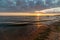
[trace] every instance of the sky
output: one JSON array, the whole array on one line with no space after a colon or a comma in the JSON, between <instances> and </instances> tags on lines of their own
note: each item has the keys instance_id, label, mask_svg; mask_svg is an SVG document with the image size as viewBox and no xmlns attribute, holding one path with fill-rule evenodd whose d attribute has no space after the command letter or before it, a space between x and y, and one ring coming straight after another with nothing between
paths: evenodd
<instances>
[{"instance_id":1,"label":"sky","mask_svg":"<svg viewBox=\"0 0 60 40\"><path fill-rule=\"evenodd\" d=\"M20 0L21 2L19 2L19 0L2 0L0 1L0 11L2 10L2 11L6 9L6 10L13 10L13 9L18 11L21 11L21 10L38 10L42 8L56 7L56 6L59 7L60 6L60 3L59 0L48 0L46 4L46 0ZM42 2L40 3L40 2ZM37 7L39 7L37 8ZM35 8L33 9L33 8ZM18 1L18 2L17 2ZM19 2L19 3L18 2ZM26 3L25 3L26 2ZM40 6L41 6L41 7ZM4 8L4 9L3 8ZM10 9L9 8L10 8Z\"/></svg>"}]
</instances>

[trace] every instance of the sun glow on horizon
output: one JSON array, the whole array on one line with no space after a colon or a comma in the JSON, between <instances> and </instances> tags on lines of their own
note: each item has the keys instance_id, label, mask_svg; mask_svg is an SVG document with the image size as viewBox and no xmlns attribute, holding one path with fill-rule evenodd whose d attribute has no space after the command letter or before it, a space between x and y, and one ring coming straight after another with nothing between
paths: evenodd
<instances>
[{"instance_id":1,"label":"sun glow on horizon","mask_svg":"<svg viewBox=\"0 0 60 40\"><path fill-rule=\"evenodd\" d=\"M39 12L37 15L38 16L40 16Z\"/></svg>"}]
</instances>

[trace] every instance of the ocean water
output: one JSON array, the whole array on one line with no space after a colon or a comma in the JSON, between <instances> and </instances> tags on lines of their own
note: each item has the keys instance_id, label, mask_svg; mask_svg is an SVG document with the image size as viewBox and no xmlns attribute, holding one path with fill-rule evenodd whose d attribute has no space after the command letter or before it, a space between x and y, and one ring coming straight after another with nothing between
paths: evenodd
<instances>
[{"instance_id":1,"label":"ocean water","mask_svg":"<svg viewBox=\"0 0 60 40\"><path fill-rule=\"evenodd\" d=\"M2 17L1 15L0 20L0 40L28 40L28 38L30 38L29 36L33 34L33 31L34 33L37 29L37 28L34 23L36 22L31 22L35 19L32 19L36 17ZM25 38L26 38L27 39L25 39ZM30 39L30 40L31 40L32 39Z\"/></svg>"},{"instance_id":2,"label":"ocean water","mask_svg":"<svg viewBox=\"0 0 60 40\"><path fill-rule=\"evenodd\" d=\"M48 34L52 32L53 32L51 35L57 32L50 31L55 29L54 28L54 27L51 26L51 24L54 24L52 23L59 21L58 19L60 19L55 17L57 16L53 17L3 17L1 15L0 20L0 40L36 40L34 39L38 40L36 39L42 40L48 39L48 37L46 39L46 36L48 36L50 37ZM54 39L53 40L56 38L54 36ZM49 18L50 20L47 19ZM52 39L51 37L50 39ZM52 19L50 19L50 18L51 18ZM56 20L57 20L58 21L56 21ZM55 35L56 35L57 34L55 34ZM37 39L37 37L38 37L38 38ZM40 39L39 38L40 36ZM53 21L54 21L54 22L53 22ZM49 24L50 24L50 25L49 25Z\"/></svg>"}]
</instances>

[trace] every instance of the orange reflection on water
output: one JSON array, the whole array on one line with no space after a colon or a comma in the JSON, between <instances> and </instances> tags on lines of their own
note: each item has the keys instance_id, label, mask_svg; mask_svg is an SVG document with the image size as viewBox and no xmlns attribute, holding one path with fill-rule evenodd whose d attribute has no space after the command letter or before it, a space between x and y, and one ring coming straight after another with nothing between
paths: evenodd
<instances>
[{"instance_id":1,"label":"orange reflection on water","mask_svg":"<svg viewBox=\"0 0 60 40\"><path fill-rule=\"evenodd\" d=\"M39 28L43 25L39 25L41 24L40 21L40 14L37 14L36 19L37 22L36 23L37 28Z\"/></svg>"}]
</instances>

